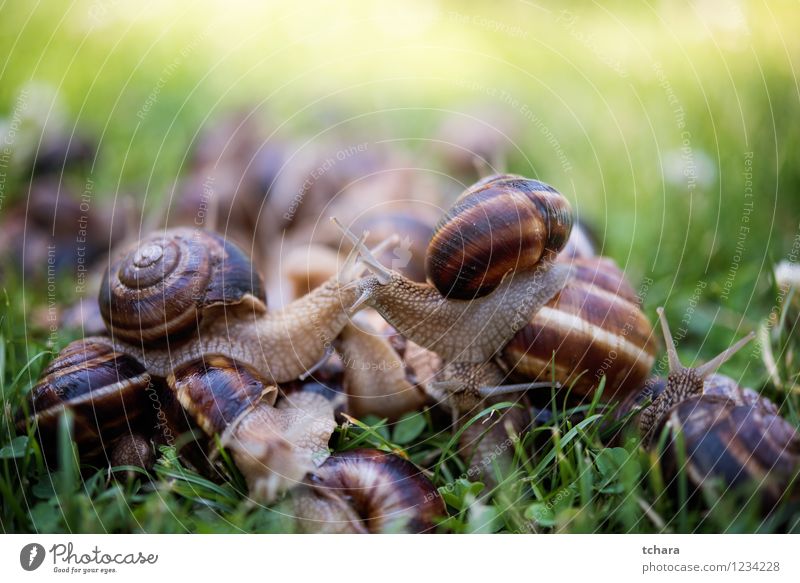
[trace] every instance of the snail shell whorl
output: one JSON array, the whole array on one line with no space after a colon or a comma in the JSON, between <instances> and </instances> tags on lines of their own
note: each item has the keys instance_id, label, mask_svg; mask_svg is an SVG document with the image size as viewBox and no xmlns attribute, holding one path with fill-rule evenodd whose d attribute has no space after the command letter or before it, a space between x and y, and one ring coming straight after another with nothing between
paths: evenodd
<instances>
[{"instance_id":1,"label":"snail shell whorl","mask_svg":"<svg viewBox=\"0 0 800 583\"><path fill-rule=\"evenodd\" d=\"M201 318L203 309L212 305L241 303L246 294L265 301L262 282L246 255L237 247L219 236L206 231L178 228L146 237L114 262L102 281L99 299L101 313L110 332L119 339L133 343L158 341L195 327Z\"/></svg>"},{"instance_id":2,"label":"snail shell whorl","mask_svg":"<svg viewBox=\"0 0 800 583\"><path fill-rule=\"evenodd\" d=\"M313 490L310 499L304 496L296 501L295 508L302 529L316 532L325 531L384 533L401 532L420 533L434 530L435 519L446 516L445 506L434 485L410 462L396 455L372 449L358 449L332 454L321 467L314 471L310 479Z\"/></svg>"},{"instance_id":3,"label":"snail shell whorl","mask_svg":"<svg viewBox=\"0 0 800 583\"><path fill-rule=\"evenodd\" d=\"M650 324L638 306L636 295L614 262L606 258L573 259L571 276L564 288L556 296L534 315L529 323L521 329L502 351L501 359L516 376L526 379L550 379L554 359L556 380L569 387L574 381L573 392L585 396L599 383L602 376L606 377L603 400L622 398L629 392L638 390L643 384L655 360L656 345Z\"/></svg>"},{"instance_id":4,"label":"snail shell whorl","mask_svg":"<svg viewBox=\"0 0 800 583\"><path fill-rule=\"evenodd\" d=\"M150 411L147 393L151 378L141 363L127 355L115 352L111 347L103 343L96 342L89 338L70 343L50 364L45 370L40 381L33 388L30 396L31 412L43 443L48 447L55 442L59 418L67 408L72 412L74 420L73 436L83 456L90 457L101 452L117 438L130 432Z\"/></svg>"},{"instance_id":5,"label":"snail shell whorl","mask_svg":"<svg viewBox=\"0 0 800 583\"><path fill-rule=\"evenodd\" d=\"M207 435L220 434L242 413L264 399L269 405L274 404L277 396L277 388L268 384L257 371L246 365L224 356L211 355L199 360L190 362L181 366L168 376L167 383L183 407Z\"/></svg>"},{"instance_id":6,"label":"snail shell whorl","mask_svg":"<svg viewBox=\"0 0 800 583\"><path fill-rule=\"evenodd\" d=\"M669 474L677 472L680 463L685 463L688 476L697 487L712 478L721 479L727 487L734 487L748 482L759 487L762 498L772 503L782 496L800 465L800 440L795 427L774 412L774 406L764 406L766 399L743 404L722 396L703 394L686 400L675 406L665 418L664 422L669 424L673 437L679 430L686 448L685 455L679 455L674 440L669 443L665 458L666 469Z\"/></svg>"},{"instance_id":7,"label":"snail shell whorl","mask_svg":"<svg viewBox=\"0 0 800 583\"><path fill-rule=\"evenodd\" d=\"M541 182L513 175L498 175L483 179L462 194L439 223L427 251L426 260L426 273L429 280L443 296L455 299L470 299L488 294L497 287L509 271L534 268L540 261L553 258L566 244L572 225L572 212L568 201L554 188Z\"/></svg>"}]
</instances>

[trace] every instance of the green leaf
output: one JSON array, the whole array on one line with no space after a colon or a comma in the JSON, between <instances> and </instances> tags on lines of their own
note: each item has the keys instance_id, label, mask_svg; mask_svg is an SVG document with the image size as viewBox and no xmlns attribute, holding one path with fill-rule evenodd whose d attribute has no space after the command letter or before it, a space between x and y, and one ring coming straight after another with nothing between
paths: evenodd
<instances>
[{"instance_id":1,"label":"green leaf","mask_svg":"<svg viewBox=\"0 0 800 583\"><path fill-rule=\"evenodd\" d=\"M607 478L615 476L623 465L629 456L629 454L624 448L607 448L600 451L596 457L596 464L599 471L603 477Z\"/></svg>"},{"instance_id":2,"label":"green leaf","mask_svg":"<svg viewBox=\"0 0 800 583\"><path fill-rule=\"evenodd\" d=\"M51 502L40 502L35 505L31 511L31 520L36 531L41 532L60 532L64 527L60 527L61 513L58 507Z\"/></svg>"},{"instance_id":3,"label":"green leaf","mask_svg":"<svg viewBox=\"0 0 800 583\"><path fill-rule=\"evenodd\" d=\"M469 512L468 525L468 532L475 534L488 534L496 532L502 525L501 512L496 506L484 504L480 502L476 502L471 505Z\"/></svg>"},{"instance_id":4,"label":"green leaf","mask_svg":"<svg viewBox=\"0 0 800 583\"><path fill-rule=\"evenodd\" d=\"M478 495L485 487L483 483L479 482L472 482L463 478L459 478L453 482L444 486L438 488L439 493L448 505L460 511L466 509L472 501L476 499Z\"/></svg>"},{"instance_id":5,"label":"green leaf","mask_svg":"<svg viewBox=\"0 0 800 583\"><path fill-rule=\"evenodd\" d=\"M536 502L527 507L524 514L525 518L534 522L538 525L544 527L553 527L555 524L555 511L551 505L541 502Z\"/></svg>"},{"instance_id":6,"label":"green leaf","mask_svg":"<svg viewBox=\"0 0 800 583\"><path fill-rule=\"evenodd\" d=\"M596 457L595 464L603 479L598 488L601 493L610 494L621 494L625 489L623 482L623 478L630 482L632 478L638 477L638 470L636 476L628 475L631 473L623 471L631 458L631 454L623 448L607 448L600 451Z\"/></svg>"},{"instance_id":7,"label":"green leaf","mask_svg":"<svg viewBox=\"0 0 800 583\"><path fill-rule=\"evenodd\" d=\"M32 494L37 498L44 500L48 500L56 495L54 484L54 479L55 473L51 473L45 475L40 481L33 485L31 489Z\"/></svg>"},{"instance_id":8,"label":"green leaf","mask_svg":"<svg viewBox=\"0 0 800 583\"><path fill-rule=\"evenodd\" d=\"M402 416L393 429L393 441L397 444L403 445L413 442L424 430L426 426L426 422L424 416L418 412L411 412Z\"/></svg>"},{"instance_id":9,"label":"green leaf","mask_svg":"<svg viewBox=\"0 0 800 583\"><path fill-rule=\"evenodd\" d=\"M7 445L0 449L0 459L20 458L25 455L28 445L28 436L24 435L15 438Z\"/></svg>"}]
</instances>

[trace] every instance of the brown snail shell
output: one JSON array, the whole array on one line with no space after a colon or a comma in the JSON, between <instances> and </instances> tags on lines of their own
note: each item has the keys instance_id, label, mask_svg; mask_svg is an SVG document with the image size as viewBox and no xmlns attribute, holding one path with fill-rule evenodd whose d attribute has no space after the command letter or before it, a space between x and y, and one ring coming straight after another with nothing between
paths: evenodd
<instances>
[{"instance_id":1,"label":"brown snail shell","mask_svg":"<svg viewBox=\"0 0 800 583\"><path fill-rule=\"evenodd\" d=\"M240 303L248 297L266 305L262 282L246 255L237 247L219 236L207 231L177 228L150 235L126 251L113 263L103 279L99 297L100 311L112 336L136 345L161 341L168 337L181 334L196 328L206 308L216 305L228 305Z\"/></svg>"},{"instance_id":2,"label":"brown snail shell","mask_svg":"<svg viewBox=\"0 0 800 583\"><path fill-rule=\"evenodd\" d=\"M600 257L572 260L570 277L562 290L540 310L531 319L502 350L501 360L516 376L526 380L549 380L554 365L556 378L563 386L573 386L573 393L587 396L605 375L606 379L603 400L619 399L642 386L655 360L656 345L651 326L639 307L635 293L616 264L610 259Z\"/></svg>"},{"instance_id":3,"label":"brown snail shell","mask_svg":"<svg viewBox=\"0 0 800 583\"><path fill-rule=\"evenodd\" d=\"M434 529L436 519L446 516L445 506L434 485L410 462L396 455L372 449L360 449L334 454L306 480L307 486L293 495L293 508L300 529L307 532L376 533L417 533L430 532Z\"/></svg>"},{"instance_id":4,"label":"brown snail shell","mask_svg":"<svg viewBox=\"0 0 800 583\"><path fill-rule=\"evenodd\" d=\"M454 299L470 299L486 295L497 287L509 271L534 268L540 261L553 259L568 241L572 224L572 215L569 203L555 188L541 182L513 175L494 175L481 180L463 193L438 224L426 255L426 272L428 279L443 296Z\"/></svg>"},{"instance_id":5,"label":"brown snail shell","mask_svg":"<svg viewBox=\"0 0 800 583\"><path fill-rule=\"evenodd\" d=\"M267 385L258 372L246 365L223 356L209 355L201 360L190 362L179 367L167 379L168 386L172 389L182 407L189 413L204 432L209 435L220 434L245 411L262 401L270 405L274 404L277 397L277 387Z\"/></svg>"},{"instance_id":6,"label":"brown snail shell","mask_svg":"<svg viewBox=\"0 0 800 583\"><path fill-rule=\"evenodd\" d=\"M152 429L151 408L148 393L153 381L143 365L130 356L116 352L105 344L89 338L70 343L48 366L30 394L30 412L45 450L51 452L57 441L58 421L67 409L74 418L73 437L83 458L89 460L102 458L103 454L113 459L114 446L121 439L141 431L147 436ZM24 429L25 420L21 420L18 425Z\"/></svg>"},{"instance_id":7,"label":"brown snail shell","mask_svg":"<svg viewBox=\"0 0 800 583\"><path fill-rule=\"evenodd\" d=\"M335 404L328 395L312 388L292 392L274 406L278 391L253 368L224 356L208 356L200 360L183 365L167 378L168 385L184 409L208 436L220 435L220 444L229 450L236 465L246 479L252 497L264 502L270 502L282 491L295 485L310 471L325 460L328 454L327 443L335 427Z\"/></svg>"},{"instance_id":8,"label":"brown snail shell","mask_svg":"<svg viewBox=\"0 0 800 583\"><path fill-rule=\"evenodd\" d=\"M718 480L727 488L734 488L749 483L757 486L765 500L773 503L783 496L800 469L800 438L795 427L778 415L771 403L764 407L764 398L743 403L722 396L702 394L685 400L672 409L663 421L671 430L665 458L667 472L674 474L678 471L678 460L682 459L677 450L676 434L680 430L685 448L686 471L692 483L699 487L710 480ZM657 428L657 436L662 428Z\"/></svg>"},{"instance_id":9,"label":"brown snail shell","mask_svg":"<svg viewBox=\"0 0 800 583\"><path fill-rule=\"evenodd\" d=\"M736 487L748 483L757 485L764 499L771 503L777 501L789 486L795 473L800 470L800 438L795 427L781 417L775 404L752 389L743 387L734 379L726 375L715 373L704 378L702 393L685 399L668 410L655 427L650 447L656 445L665 427L668 427L668 438L662 460L668 475L675 475L679 469L679 460L685 460L684 468L693 485L698 488L710 481L717 480L727 487ZM661 377L651 377L640 392L629 395L620 405L615 417L621 419L651 402L668 390L668 380ZM679 431L685 448L684 454L677 449ZM632 426L639 426L639 413L630 418Z\"/></svg>"}]
</instances>

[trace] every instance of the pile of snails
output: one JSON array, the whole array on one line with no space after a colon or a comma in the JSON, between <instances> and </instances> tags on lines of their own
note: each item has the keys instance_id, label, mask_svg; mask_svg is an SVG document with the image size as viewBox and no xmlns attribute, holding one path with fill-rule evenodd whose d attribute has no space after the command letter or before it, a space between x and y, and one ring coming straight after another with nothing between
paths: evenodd
<instances>
[{"instance_id":1,"label":"pile of snails","mask_svg":"<svg viewBox=\"0 0 800 583\"><path fill-rule=\"evenodd\" d=\"M397 455L367 449L330 454L328 443L344 412L357 418L369 413L392 419L434 404L450 412L454 432L486 407L506 400L521 404L461 432L460 453L469 465L512 433L523 433L533 422L529 405L538 395L569 392L573 398L589 398L605 378L602 401L618 405L617 414L639 430L644 447L656 448L667 438L666 466L674 465L675 435L684 434L690 478L697 487L713 477L731 486L758 479L765 496L776 501L788 487L800 464L800 438L767 399L714 372L751 338L751 334L703 366L685 368L678 359L663 311L659 312L671 368L667 379L648 379L657 353L655 335L632 287L614 261L596 255L586 230L574 223L570 202L551 185L512 174L496 174L481 179L464 191L434 224L408 207L388 230L373 218L371 224L386 237L370 238L356 218L338 216L324 226L350 242L344 259L335 246L314 245L302 251L306 269L288 266L285 305L268 304L265 282L246 251L247 238L218 235L219 216L206 228L179 226L156 230L112 254L98 290L98 307L106 330L68 345L49 365L31 393L28 416L19 419L20 431L34 426L46 452L53 447L58 420L66 409L73 415L75 441L84 460L149 467L166 428L175 433L193 430L205 436L187 456L199 468L215 457L217 443L228 450L255 500L271 502L288 491L300 530L345 532L430 531L447 510L425 472ZM385 264L387 253L405 237L412 249L426 249L395 269ZM278 227L244 214L247 224L238 233ZM256 256L274 255L274 249L261 246ZM167 421L154 419L154 401ZM226 204L230 223L233 197Z\"/></svg>"}]
</instances>

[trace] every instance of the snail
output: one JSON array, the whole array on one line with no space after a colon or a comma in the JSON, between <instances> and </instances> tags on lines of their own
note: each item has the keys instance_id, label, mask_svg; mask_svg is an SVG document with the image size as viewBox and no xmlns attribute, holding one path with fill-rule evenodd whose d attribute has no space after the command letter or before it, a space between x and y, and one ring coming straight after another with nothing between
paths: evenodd
<instances>
[{"instance_id":1,"label":"snail","mask_svg":"<svg viewBox=\"0 0 800 583\"><path fill-rule=\"evenodd\" d=\"M638 298L615 263L604 257L570 258L570 277L559 293L533 315L531 319L502 349L499 358L517 381L555 378L562 386L571 388L572 393L582 396L589 394L605 376L604 400L618 400L641 387L655 361L656 345L650 324L639 306Z\"/></svg>"},{"instance_id":2,"label":"snail","mask_svg":"<svg viewBox=\"0 0 800 583\"><path fill-rule=\"evenodd\" d=\"M483 179L462 194L440 222L428 247L426 258L427 283L415 283L382 265L348 229L338 225L360 250L362 260L373 274L354 283L359 295L352 309L365 305L374 308L403 336L440 356L447 366L456 365L460 376L479 377L473 369L484 370L497 353L531 317L565 285L570 267L553 261L568 239L572 221L569 203L553 188L543 183L512 175L497 175ZM451 380L447 386L458 386Z\"/></svg>"},{"instance_id":3,"label":"snail","mask_svg":"<svg viewBox=\"0 0 800 583\"><path fill-rule=\"evenodd\" d=\"M623 417L632 412L637 412L631 419L641 434L644 446L653 448L664 430L669 433L663 463L671 475L684 468L691 483L698 487L712 480L719 480L725 487L737 487L748 483L758 487L764 500L772 505L783 495L800 469L800 437L794 427L779 415L777 407L765 397L748 388L743 388L732 378L714 372L755 336L752 332L706 364L688 369L680 363L663 309L659 308L658 312L667 348L669 371L668 379L652 378L639 394L632 394L621 404L617 417ZM678 434L686 451L678 452ZM682 468L678 460L685 460Z\"/></svg>"},{"instance_id":4,"label":"snail","mask_svg":"<svg viewBox=\"0 0 800 583\"><path fill-rule=\"evenodd\" d=\"M369 318L367 313L361 312L344 328L338 342L344 367L343 385L348 397L348 413L356 417L373 414L395 420L405 413L420 410L427 400L424 385L434 377L440 365L438 357L433 353L418 346L399 335L379 317Z\"/></svg>"},{"instance_id":5,"label":"snail","mask_svg":"<svg viewBox=\"0 0 800 583\"><path fill-rule=\"evenodd\" d=\"M303 486L292 493L292 509L300 531L322 533L419 533L434 531L436 519L446 517L445 506L434 485L410 462L396 455L372 449L359 449L333 454L310 475Z\"/></svg>"},{"instance_id":6,"label":"snail","mask_svg":"<svg viewBox=\"0 0 800 583\"><path fill-rule=\"evenodd\" d=\"M106 344L86 339L72 342L50 363L29 395L29 417L18 419L17 426L23 432L28 424L34 425L45 452L55 451L59 418L68 410L74 419L73 435L81 458L87 461L110 459L112 465L137 465L149 468L155 459L149 439L154 425L153 410L149 394L158 390L158 379L153 379L139 362L127 355L115 351Z\"/></svg>"},{"instance_id":7,"label":"snail","mask_svg":"<svg viewBox=\"0 0 800 583\"><path fill-rule=\"evenodd\" d=\"M103 280L99 296L100 310L115 348L140 360L151 374L166 377L181 364L200 359L205 354L220 354L253 367L272 384L290 381L312 369L322 358L348 320L347 308L353 304L359 292L354 286L342 285L350 278L357 260L354 249L338 274L310 293L279 310L268 312L262 282L246 255L232 243L208 231L177 228L151 235L123 253L112 263Z\"/></svg>"},{"instance_id":8,"label":"snail","mask_svg":"<svg viewBox=\"0 0 800 583\"><path fill-rule=\"evenodd\" d=\"M207 355L203 359L183 364L167 377L167 385L183 409L207 436L219 435L221 445L231 452L235 464L247 481L250 494L254 499L269 502L279 493L294 486L310 471L325 460L328 454L327 443L335 427L335 399L319 391L302 389L286 394L278 401L278 388L270 384L252 367L222 355Z\"/></svg>"},{"instance_id":9,"label":"snail","mask_svg":"<svg viewBox=\"0 0 800 583\"><path fill-rule=\"evenodd\" d=\"M683 367L679 360L675 346L663 308L657 310L666 346L669 365L669 372L667 384L657 397L652 399L652 403L640 413L638 425L645 444L649 444L659 426L665 419L665 415L674 407L690 397L702 395L705 379L713 373L739 350L756 336L752 332L705 364L694 368Z\"/></svg>"},{"instance_id":10,"label":"snail","mask_svg":"<svg viewBox=\"0 0 800 583\"><path fill-rule=\"evenodd\" d=\"M114 262L104 278L100 294L100 310L112 338L98 337L83 340L103 354L113 353L144 376L136 379L165 378L170 391L181 407L208 436L219 434L256 498L267 501L296 482L327 455L327 440L335 426L334 407L329 400L311 391L302 391L277 401L276 382L296 379L325 355L326 333L332 341L346 322L348 298L340 299L338 277L333 277L325 286L281 311L267 314L260 281L243 251L211 232L175 229L145 239ZM355 251L340 275L345 276L353 269ZM56 360L70 363L71 351ZM48 379L52 382L63 371L57 368ZM96 424L107 424L109 419L94 417Z\"/></svg>"}]
</instances>

